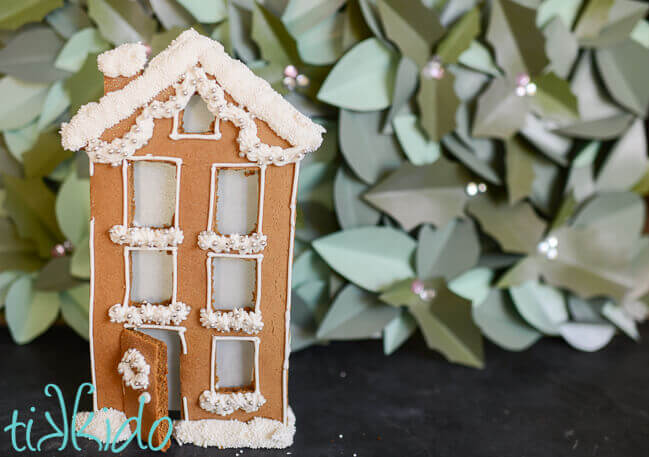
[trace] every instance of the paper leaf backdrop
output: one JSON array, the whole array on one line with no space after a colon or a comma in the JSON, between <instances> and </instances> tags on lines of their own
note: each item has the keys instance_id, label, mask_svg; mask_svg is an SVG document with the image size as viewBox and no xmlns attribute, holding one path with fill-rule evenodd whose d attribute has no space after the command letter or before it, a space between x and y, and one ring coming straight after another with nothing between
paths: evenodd
<instances>
[{"instance_id":1,"label":"paper leaf backdrop","mask_svg":"<svg viewBox=\"0 0 649 457\"><path fill-rule=\"evenodd\" d=\"M649 192L649 163L644 119L649 106L649 26L646 2L623 0L265 0L211 0L33 0L0 6L1 185L0 194L0 298L11 334L18 343L29 342L59 318L87 337L89 257L87 160L84 153L70 155L59 147L58 127L81 105L102 95L102 75L96 70L95 55L124 42L143 41L157 53L188 26L218 40L306 114L328 127L324 145L302 162L293 286L292 342L294 350L332 340L382 338L386 354L393 352L419 330L427 345L451 361L477 367L484 366L484 337L507 350L522 351L543 337L561 338L578 350L593 351L605 346L617 332L638 339L637 323L645 319L649 309L649 239L642 234L646 219L643 195Z\"/></svg>"}]
</instances>

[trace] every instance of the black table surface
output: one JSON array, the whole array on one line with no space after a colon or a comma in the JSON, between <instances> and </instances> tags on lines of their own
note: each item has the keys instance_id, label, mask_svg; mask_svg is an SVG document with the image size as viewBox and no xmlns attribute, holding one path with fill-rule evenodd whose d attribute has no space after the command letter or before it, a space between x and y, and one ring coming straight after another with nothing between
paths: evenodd
<instances>
[{"instance_id":1,"label":"black table surface","mask_svg":"<svg viewBox=\"0 0 649 457\"><path fill-rule=\"evenodd\" d=\"M490 344L486 346L487 366L482 371L450 364L426 348L418 335L392 356L384 357L379 341L343 342L308 349L291 355L290 402L297 416L297 433L293 447L282 450L225 450L173 444L167 456L284 456L311 457L326 456L543 457L567 456L622 457L649 456L649 333L645 327L643 341L637 344L619 335L605 350L590 354L577 352L557 339L545 339L523 353L506 352ZM37 438L51 432L41 413L49 408L56 419L59 408L42 393L47 382L59 384L69 406L79 385L89 380L88 344L66 328L55 328L27 346L14 346L5 328L0 330L0 457L18 455L11 446L9 433L1 431L11 422L12 411L18 408L21 419L34 418L32 436ZM81 440L84 453L70 447L58 453L59 440L45 442L41 456L101 455L93 442ZM154 454L131 445L120 456ZM36 413L29 413L29 406L36 406ZM90 406L89 398L85 398L84 409Z\"/></svg>"}]
</instances>

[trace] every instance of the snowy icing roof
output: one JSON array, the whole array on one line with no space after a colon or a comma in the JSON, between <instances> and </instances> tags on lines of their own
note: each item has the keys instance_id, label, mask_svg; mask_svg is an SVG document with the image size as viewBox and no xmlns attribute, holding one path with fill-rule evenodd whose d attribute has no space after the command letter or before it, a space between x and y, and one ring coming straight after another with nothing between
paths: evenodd
<instances>
[{"instance_id":1,"label":"snowy icing roof","mask_svg":"<svg viewBox=\"0 0 649 457\"><path fill-rule=\"evenodd\" d=\"M273 89L268 82L257 76L244 64L226 54L222 45L190 29L184 32L165 50L152 59L141 76L133 80L123 88L104 95L99 101L83 105L69 123L62 124L61 131L63 147L70 150L85 149L94 162L117 164L147 143L153 133L153 119L173 116L184 107L195 90L208 102L208 107L217 117L233 122L240 130L238 140L241 154L256 162L281 165L299 160L307 153L315 150L320 146L325 129L302 114ZM142 52L146 50L139 43L119 47L98 57L99 66L107 75L134 74L142 68ZM142 106L144 111L136 118L136 123L126 135L109 143L99 140L104 131L130 116ZM275 133L289 143L292 147L284 148L262 144L257 135L254 117L265 121ZM152 100L162 91L171 86L176 89L176 94L165 102ZM236 105L225 100L225 92L231 96ZM207 74L214 76L215 80L208 78Z\"/></svg>"}]
</instances>

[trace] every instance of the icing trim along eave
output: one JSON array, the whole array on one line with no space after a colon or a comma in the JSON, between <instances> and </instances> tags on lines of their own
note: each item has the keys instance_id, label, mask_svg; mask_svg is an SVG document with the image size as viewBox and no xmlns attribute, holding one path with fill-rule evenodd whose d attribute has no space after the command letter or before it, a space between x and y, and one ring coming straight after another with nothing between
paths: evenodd
<instances>
[{"instance_id":1,"label":"icing trim along eave","mask_svg":"<svg viewBox=\"0 0 649 457\"><path fill-rule=\"evenodd\" d=\"M236 108L242 112L258 118L267 123L272 130L292 146L286 150L276 147L260 151L258 146L249 151L243 150L254 162L265 161L279 165L301 159L305 153L312 152L320 146L325 129L312 121L297 110L279 94L264 80L255 75L245 64L228 56L221 45L191 29L182 33L168 48L153 59L140 77L134 79L122 89L105 94L98 103L93 102L81 107L69 123L62 124L61 133L64 147L69 150L90 149L97 146L104 131L132 115L137 109L147 105L162 91L184 79L185 83L191 83L193 79L186 74L200 72L212 75L236 102L247 110L228 104L230 108ZM150 138L153 127L153 118L149 116L147 121L140 128L144 127ZM168 115L155 117L173 117L172 109ZM227 119L224 113L219 113L219 117ZM116 161L102 160L103 163L112 163ZM143 146L141 142L136 145L138 149ZM184 89L190 89L189 84L185 84ZM177 104L176 100L169 108Z\"/></svg>"}]
</instances>

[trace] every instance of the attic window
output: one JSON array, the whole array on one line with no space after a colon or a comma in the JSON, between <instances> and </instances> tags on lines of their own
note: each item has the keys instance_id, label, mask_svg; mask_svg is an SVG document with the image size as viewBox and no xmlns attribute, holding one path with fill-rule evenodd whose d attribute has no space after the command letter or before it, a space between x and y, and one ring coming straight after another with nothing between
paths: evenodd
<instances>
[{"instance_id":1,"label":"attic window","mask_svg":"<svg viewBox=\"0 0 649 457\"><path fill-rule=\"evenodd\" d=\"M208 108L206 103L198 93L195 93L189 100L184 109L174 115L173 128L170 137L173 139L219 139L221 136L219 128L219 120Z\"/></svg>"}]
</instances>

